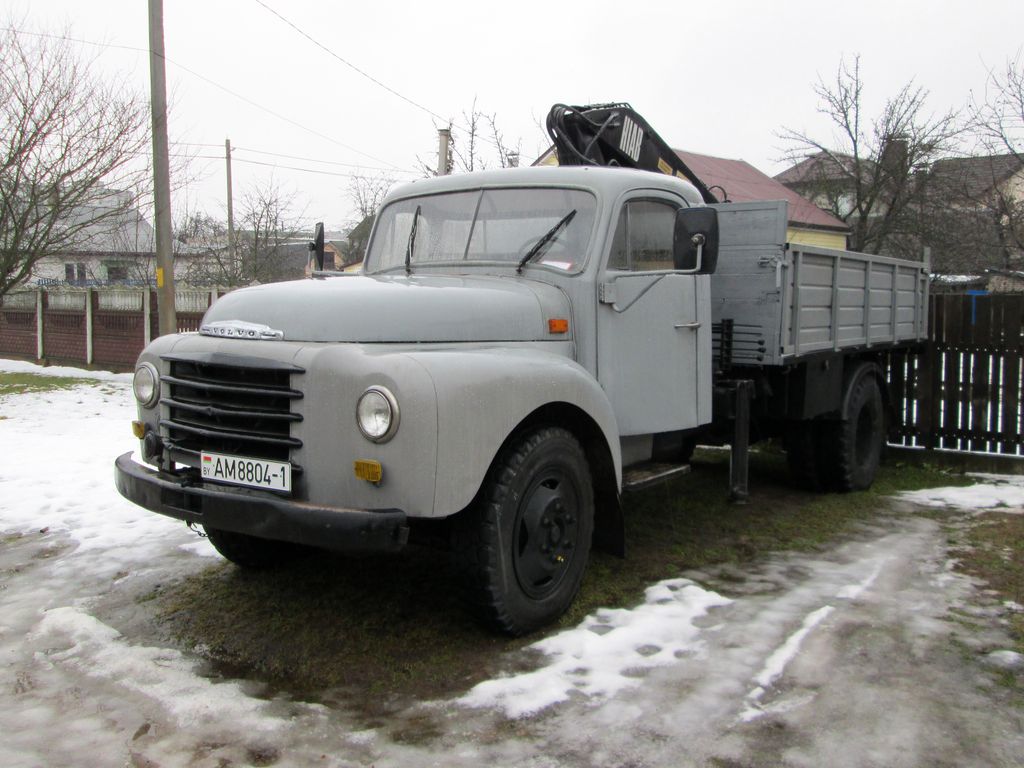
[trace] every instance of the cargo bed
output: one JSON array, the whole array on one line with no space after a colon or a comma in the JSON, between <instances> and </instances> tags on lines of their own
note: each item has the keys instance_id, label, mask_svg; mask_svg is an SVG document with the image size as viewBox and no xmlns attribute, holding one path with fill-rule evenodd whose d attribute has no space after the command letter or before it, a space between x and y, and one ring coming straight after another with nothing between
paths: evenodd
<instances>
[{"instance_id":1,"label":"cargo bed","mask_svg":"<svg viewBox=\"0 0 1024 768\"><path fill-rule=\"evenodd\" d=\"M815 354L913 343L927 337L928 263L787 243L788 204L780 202L718 204L721 239L717 269L711 280L712 315L716 363L722 366L785 366Z\"/></svg>"}]
</instances>

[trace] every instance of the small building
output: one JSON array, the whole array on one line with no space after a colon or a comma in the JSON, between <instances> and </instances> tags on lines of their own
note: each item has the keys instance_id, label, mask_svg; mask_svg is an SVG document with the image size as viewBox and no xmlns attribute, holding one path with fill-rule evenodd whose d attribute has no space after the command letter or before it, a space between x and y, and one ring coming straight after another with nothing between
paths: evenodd
<instances>
[{"instance_id":1,"label":"small building","mask_svg":"<svg viewBox=\"0 0 1024 768\"><path fill-rule=\"evenodd\" d=\"M999 293L1024 293L1024 271L1019 270L987 269L986 272L987 282L986 287L989 292L994 294Z\"/></svg>"},{"instance_id":2,"label":"small building","mask_svg":"<svg viewBox=\"0 0 1024 768\"><path fill-rule=\"evenodd\" d=\"M28 282L37 285L68 285L81 287L91 285L143 283L152 272L152 264L155 257L155 230L134 205L130 193L112 190L108 190L92 204L75 209L68 216L78 228L73 241L56 254L44 257L33 266ZM86 222L83 226L76 222Z\"/></svg>"}]
</instances>

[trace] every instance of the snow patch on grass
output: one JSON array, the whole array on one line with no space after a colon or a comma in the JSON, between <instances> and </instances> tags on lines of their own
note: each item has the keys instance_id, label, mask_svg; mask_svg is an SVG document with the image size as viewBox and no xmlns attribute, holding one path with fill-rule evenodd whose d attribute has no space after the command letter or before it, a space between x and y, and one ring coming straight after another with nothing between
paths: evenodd
<instances>
[{"instance_id":1,"label":"snow patch on grass","mask_svg":"<svg viewBox=\"0 0 1024 768\"><path fill-rule=\"evenodd\" d=\"M604 699L639 683L637 672L674 663L681 655L699 652L703 648L696 620L713 608L730 604L731 600L704 589L688 579L673 579L657 583L646 590L644 603L633 609L602 609L588 617L576 628L553 635L530 646L548 656L550 663L535 671L480 683L458 702L466 706L499 708L512 718L528 716L569 698L574 694Z\"/></svg>"},{"instance_id":2,"label":"snow patch on grass","mask_svg":"<svg viewBox=\"0 0 1024 768\"><path fill-rule=\"evenodd\" d=\"M2 399L4 419L0 420L0 454L6 458L0 465L0 530L8 532L66 534L77 544L75 555L102 552L102 569L116 570L143 562L165 549L170 541L187 545L198 540L179 522L143 509L122 498L114 486L114 458L139 446L129 427L136 413L129 375L107 374L113 378L100 386L87 385L23 394ZM11 367L15 361L4 361L0 368ZM95 373L70 369L81 375Z\"/></svg>"},{"instance_id":3,"label":"snow patch on grass","mask_svg":"<svg viewBox=\"0 0 1024 768\"><path fill-rule=\"evenodd\" d=\"M971 511L997 511L1005 513L1020 514L1024 513L1024 477L981 474L970 475L985 482L965 487L945 487L903 492L899 494L900 498L920 505L935 508L944 508L949 507Z\"/></svg>"},{"instance_id":4,"label":"snow patch on grass","mask_svg":"<svg viewBox=\"0 0 1024 768\"><path fill-rule=\"evenodd\" d=\"M182 729L214 721L227 722L247 731L270 731L287 726L287 721L268 716L272 703L247 696L239 684L231 682L216 683L195 673L195 663L173 649L130 645L124 642L119 632L76 608L66 606L48 610L35 629L32 639L57 644L58 649L36 656L41 662L68 666L88 676L109 681L159 702Z\"/></svg>"},{"instance_id":5,"label":"snow patch on grass","mask_svg":"<svg viewBox=\"0 0 1024 768\"><path fill-rule=\"evenodd\" d=\"M101 381L115 381L131 383L133 377L132 373L115 373L107 371L90 370L61 366L43 366L26 361L4 359L0 358L0 373L27 373L62 378L94 379Z\"/></svg>"}]
</instances>

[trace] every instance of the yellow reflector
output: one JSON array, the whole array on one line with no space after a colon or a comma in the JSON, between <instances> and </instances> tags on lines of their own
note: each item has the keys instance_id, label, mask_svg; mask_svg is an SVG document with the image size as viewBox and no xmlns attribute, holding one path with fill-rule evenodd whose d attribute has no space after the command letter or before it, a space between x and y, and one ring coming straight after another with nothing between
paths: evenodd
<instances>
[{"instance_id":1,"label":"yellow reflector","mask_svg":"<svg viewBox=\"0 0 1024 768\"><path fill-rule=\"evenodd\" d=\"M135 437L139 439L143 439L145 435L145 426L142 421L134 420L132 423L132 432Z\"/></svg>"},{"instance_id":2,"label":"yellow reflector","mask_svg":"<svg viewBox=\"0 0 1024 768\"><path fill-rule=\"evenodd\" d=\"M560 318L554 318L548 320L549 332L553 334L563 334L568 332L569 328L569 323L568 319Z\"/></svg>"},{"instance_id":3,"label":"yellow reflector","mask_svg":"<svg viewBox=\"0 0 1024 768\"><path fill-rule=\"evenodd\" d=\"M363 480L374 483L379 483L382 478L382 466L379 461L365 460L356 460L354 463L354 472L356 477Z\"/></svg>"}]
</instances>

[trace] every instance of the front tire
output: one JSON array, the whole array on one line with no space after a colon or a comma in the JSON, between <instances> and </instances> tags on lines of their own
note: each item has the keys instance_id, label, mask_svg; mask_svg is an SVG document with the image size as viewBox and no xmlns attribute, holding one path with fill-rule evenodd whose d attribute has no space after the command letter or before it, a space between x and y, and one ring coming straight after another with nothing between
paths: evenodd
<instances>
[{"instance_id":1,"label":"front tire","mask_svg":"<svg viewBox=\"0 0 1024 768\"><path fill-rule=\"evenodd\" d=\"M569 431L556 427L544 427L523 434L503 448L490 469L481 492L473 506L461 514L454 528L454 554L470 609L490 627L514 636L522 635L554 621L566 611L579 590L589 553L593 529L594 500L590 472L582 446Z\"/></svg>"},{"instance_id":2,"label":"front tire","mask_svg":"<svg viewBox=\"0 0 1024 768\"><path fill-rule=\"evenodd\" d=\"M300 546L292 543L259 538L245 534L204 526L204 530L209 541L220 554L232 563L246 569L259 570L271 569L285 564L295 559L301 550Z\"/></svg>"}]
</instances>

